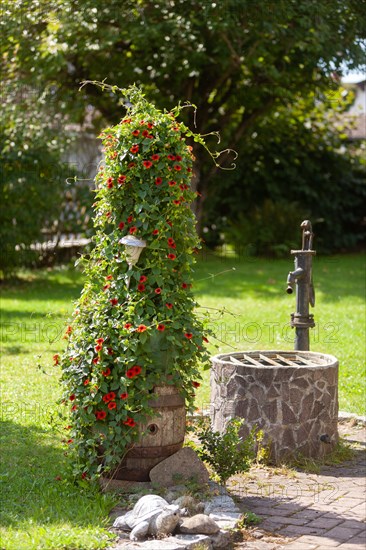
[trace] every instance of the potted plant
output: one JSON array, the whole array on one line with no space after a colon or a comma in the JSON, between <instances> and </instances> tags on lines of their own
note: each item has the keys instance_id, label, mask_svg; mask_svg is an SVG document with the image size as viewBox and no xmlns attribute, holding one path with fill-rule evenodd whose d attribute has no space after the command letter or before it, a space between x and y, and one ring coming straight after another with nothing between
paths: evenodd
<instances>
[{"instance_id":1,"label":"potted plant","mask_svg":"<svg viewBox=\"0 0 366 550\"><path fill-rule=\"evenodd\" d=\"M200 385L199 365L209 366L204 344L206 340L204 325L195 312L196 303L192 294L192 270L200 243L195 228L195 218L189 206L196 196L190 185L193 159L192 150L185 138L190 136L204 144L203 137L192 133L178 118L180 107L168 112L162 112L146 100L137 87L122 91L132 104L124 118L116 125L103 131L101 137L106 158L96 177L95 226L94 248L89 256L81 259L86 277L84 287L75 308L73 321L67 328L68 345L60 361L64 391L63 400L70 410L70 435L68 441L74 457L74 474L83 478L95 476L102 472L115 472L119 463L144 435L150 419L159 416L154 408L153 395L156 387L175 388L188 407L193 408L194 389Z\"/></svg>"}]
</instances>

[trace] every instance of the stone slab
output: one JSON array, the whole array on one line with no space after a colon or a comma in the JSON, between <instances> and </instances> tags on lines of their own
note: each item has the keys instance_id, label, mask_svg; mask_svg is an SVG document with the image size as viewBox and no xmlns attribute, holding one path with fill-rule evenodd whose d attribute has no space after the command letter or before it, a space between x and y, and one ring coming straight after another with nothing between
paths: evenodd
<instances>
[{"instance_id":1,"label":"stone slab","mask_svg":"<svg viewBox=\"0 0 366 550\"><path fill-rule=\"evenodd\" d=\"M167 458L155 466L150 472L150 481L163 487L174 486L177 482L177 478L181 477L184 480L194 479L198 483L203 485L208 483L209 479L208 471L193 449L189 447L184 447L176 453Z\"/></svg>"}]
</instances>

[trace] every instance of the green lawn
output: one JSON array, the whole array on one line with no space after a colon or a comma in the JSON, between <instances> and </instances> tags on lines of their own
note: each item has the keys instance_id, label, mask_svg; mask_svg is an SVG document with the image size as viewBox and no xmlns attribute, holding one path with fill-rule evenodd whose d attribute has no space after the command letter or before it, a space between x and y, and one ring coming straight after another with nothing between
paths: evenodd
<instances>
[{"instance_id":1,"label":"green lawn","mask_svg":"<svg viewBox=\"0 0 366 550\"><path fill-rule=\"evenodd\" d=\"M58 419L58 369L52 366L52 356L63 349L65 342L62 337L69 316L73 308L72 301L78 297L82 284L82 275L71 268L23 274L23 279L2 286L2 351L1 374L2 399L1 410L1 547L8 550L57 549L98 549L108 545L105 528L112 500L87 486L81 490L67 479L67 458L62 441L68 434ZM212 326L218 339L210 338L210 352L217 353L234 348L238 350L261 349L293 349L293 332L288 326L290 314L294 309L294 297L285 293L287 273L292 267L292 260L260 260L248 257L238 259L229 255L219 257L209 254L202 256L197 266L195 290L199 304L212 312ZM314 262L314 279L317 303L314 312L317 325L311 332L311 349L335 355L340 361L340 409L364 415L365 318L364 314L365 272L364 260L360 254L328 258L316 258ZM197 407L207 407L209 399L209 372L204 372L204 382L197 392ZM216 310L223 308L229 312L222 315Z\"/></svg>"}]
</instances>

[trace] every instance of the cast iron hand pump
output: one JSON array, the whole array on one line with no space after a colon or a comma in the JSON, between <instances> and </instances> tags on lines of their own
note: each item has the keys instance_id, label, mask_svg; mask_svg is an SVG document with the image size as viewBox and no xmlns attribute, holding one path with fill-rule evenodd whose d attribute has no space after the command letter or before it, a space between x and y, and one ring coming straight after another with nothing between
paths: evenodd
<instances>
[{"instance_id":1,"label":"cast iron hand pump","mask_svg":"<svg viewBox=\"0 0 366 550\"><path fill-rule=\"evenodd\" d=\"M313 308L315 304L315 296L312 279L312 256L316 254L312 247L313 239L312 226L309 220L306 220L301 223L302 235L302 250L291 250L291 254L294 255L295 270L289 272L287 280L287 293L292 294L296 283L296 312L291 315L291 327L295 328L296 332L294 349L297 350L309 350L309 328L315 326L313 315L309 313L309 303Z\"/></svg>"}]
</instances>

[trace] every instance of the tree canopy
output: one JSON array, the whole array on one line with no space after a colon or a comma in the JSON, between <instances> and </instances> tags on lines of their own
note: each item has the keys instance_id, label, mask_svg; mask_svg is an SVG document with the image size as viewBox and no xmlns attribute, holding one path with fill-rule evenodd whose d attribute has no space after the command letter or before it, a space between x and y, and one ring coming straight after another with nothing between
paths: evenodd
<instances>
[{"instance_id":1,"label":"tree canopy","mask_svg":"<svg viewBox=\"0 0 366 550\"><path fill-rule=\"evenodd\" d=\"M33 111L44 111L45 124L50 123L49 112L58 113L64 125L69 121L82 123L85 119L87 107L92 107L94 129L117 122L123 113L118 95L103 92L92 86L79 87L82 80L98 80L124 87L134 83L142 86L147 96L160 107L169 108L181 101L193 102L198 107L196 120L198 133L220 130L223 144L245 154L246 141L265 118L311 95L320 101L326 91L339 86L338 75L347 68L361 67L364 62L366 29L366 0L241 0L226 0L222 2L190 0L111 0L105 3L98 0L73 1L69 0L5 0L1 25L2 58L5 84L3 90L5 101L14 101L14 96L7 92L15 89L33 94ZM199 148L194 148L198 160L194 183L201 194L200 206L209 195L216 169ZM224 167L230 165L232 158L224 154L220 160ZM237 163L239 174L245 165L242 154ZM187 121L193 125L193 112L187 112ZM200 219L203 208L197 207ZM33 113L31 108L28 115L32 121Z\"/></svg>"}]
</instances>

